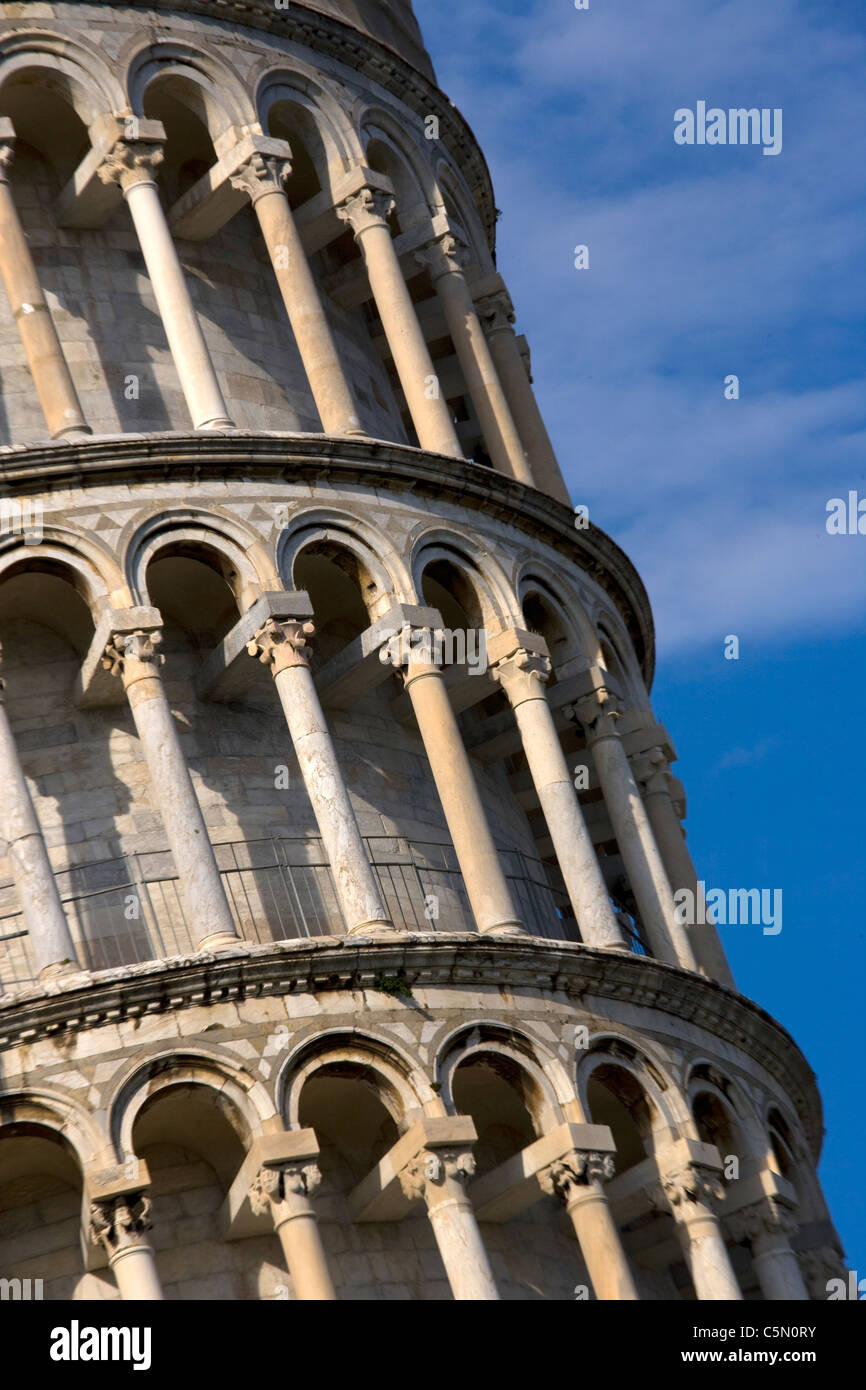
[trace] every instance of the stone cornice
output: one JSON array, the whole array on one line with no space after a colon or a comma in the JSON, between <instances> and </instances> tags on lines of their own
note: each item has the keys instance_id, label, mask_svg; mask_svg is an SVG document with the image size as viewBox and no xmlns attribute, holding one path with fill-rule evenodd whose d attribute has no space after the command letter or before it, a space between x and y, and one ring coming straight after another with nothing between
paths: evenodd
<instances>
[{"instance_id":1,"label":"stone cornice","mask_svg":"<svg viewBox=\"0 0 866 1390\"><path fill-rule=\"evenodd\" d=\"M490 173L482 151L468 123L432 80L389 46L349 24L293 0L287 9L277 9L271 0L130 0L119 8L149 12L178 12L195 14L208 21L264 31L327 56L380 84L424 120L429 114L439 117L441 138L458 163L473 194L492 252L495 246L496 209ZM100 0L78 0L86 4L97 4Z\"/></svg>"},{"instance_id":2,"label":"stone cornice","mask_svg":"<svg viewBox=\"0 0 866 1390\"><path fill-rule=\"evenodd\" d=\"M243 946L219 953L143 963L94 974L87 985L57 977L47 986L21 988L0 1000L0 1050L142 1016L232 1000L322 990L373 988L381 975L399 975L410 986L501 986L505 980L512 991L530 989L557 993L592 1010L596 1000L609 999L651 1009L682 1020L739 1049L774 1077L796 1108L817 1161L823 1132L821 1103L814 1074L790 1035L760 1006L711 981L650 959L535 938L531 942L442 933L389 941L331 938Z\"/></svg>"},{"instance_id":3,"label":"stone cornice","mask_svg":"<svg viewBox=\"0 0 866 1390\"><path fill-rule=\"evenodd\" d=\"M319 435L233 430L224 432L132 434L0 448L0 496L42 493L73 487L101 486L112 482L139 483L248 477L260 481L353 483L397 493L410 492L420 497L441 497L504 522L548 544L575 563L607 592L626 623L649 688L654 672L654 626L648 598L637 571L622 550L596 525L577 532L572 511L556 500L488 468L388 442L354 440Z\"/></svg>"}]
</instances>

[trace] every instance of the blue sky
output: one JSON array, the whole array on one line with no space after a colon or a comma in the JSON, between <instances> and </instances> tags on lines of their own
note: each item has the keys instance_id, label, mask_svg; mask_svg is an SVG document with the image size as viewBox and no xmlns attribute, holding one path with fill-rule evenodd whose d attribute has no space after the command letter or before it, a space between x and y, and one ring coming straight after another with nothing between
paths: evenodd
<instances>
[{"instance_id":1,"label":"blue sky","mask_svg":"<svg viewBox=\"0 0 866 1390\"><path fill-rule=\"evenodd\" d=\"M576 11L571 0L414 0L441 85L467 118L486 152L500 209L498 260L531 345L537 392L573 496L630 554L648 587L658 630L655 712L673 734L688 795L688 837L699 872L711 886L782 888L785 918L777 937L749 927L729 927L724 937L738 984L792 1031L819 1077L828 1129L820 1175L851 1266L866 1278L866 1206L862 1180L866 1123L861 1064L866 948L862 794L866 737L866 536L829 536L825 526L827 501L855 490L866 499L866 316L864 148L866 29L861 4L787 0L590 0L589 11ZM756 146L679 146L673 140L674 110L707 106L783 108L783 150L773 158ZM740 660L723 659L726 635L740 637ZM573 269L577 244L589 246L589 270ZM739 376L740 399L723 397L727 375Z\"/></svg>"}]
</instances>

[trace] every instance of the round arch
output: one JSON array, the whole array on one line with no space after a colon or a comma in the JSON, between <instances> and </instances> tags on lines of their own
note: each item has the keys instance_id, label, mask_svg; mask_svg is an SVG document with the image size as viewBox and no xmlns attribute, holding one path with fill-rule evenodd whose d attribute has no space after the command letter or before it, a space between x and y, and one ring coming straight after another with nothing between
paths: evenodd
<instances>
[{"instance_id":1,"label":"round arch","mask_svg":"<svg viewBox=\"0 0 866 1390\"><path fill-rule=\"evenodd\" d=\"M395 550L389 537L353 514L334 508L318 508L297 513L280 533L277 544L276 563L278 572L287 588L296 588L295 570L300 555L313 546L342 550L353 557L362 598L372 621L395 603L415 601L410 573L401 554Z\"/></svg>"},{"instance_id":2,"label":"round arch","mask_svg":"<svg viewBox=\"0 0 866 1390\"><path fill-rule=\"evenodd\" d=\"M185 1086L197 1085L213 1092L225 1109L225 1114L245 1149L275 1116L274 1107L264 1086L230 1058L197 1047L179 1052L161 1051L150 1056L146 1061L133 1063L119 1080L107 1107L110 1140L119 1162L134 1153L133 1132L136 1120L143 1107L161 1092Z\"/></svg>"},{"instance_id":3,"label":"round arch","mask_svg":"<svg viewBox=\"0 0 866 1390\"><path fill-rule=\"evenodd\" d=\"M392 165L378 170L392 180L398 202L397 212L405 223L406 214L418 208L418 217L409 220L420 220L422 216L429 218L433 209L440 203L439 195L431 164L419 144L412 140L398 117L380 106L368 106L358 115L358 128L366 162L375 169L375 162L371 162L371 147L379 146L385 164Z\"/></svg>"},{"instance_id":4,"label":"round arch","mask_svg":"<svg viewBox=\"0 0 866 1390\"><path fill-rule=\"evenodd\" d=\"M539 1137L551 1127L563 1121L562 1106L574 1097L565 1069L556 1057L528 1033L494 1020L477 1020L469 1024L461 1025L440 1042L434 1064L435 1077L440 1086L440 1096L447 1110L454 1113L453 1080L455 1072L471 1058L488 1055L499 1056L514 1064L525 1074L529 1083L526 1102Z\"/></svg>"},{"instance_id":5,"label":"round arch","mask_svg":"<svg viewBox=\"0 0 866 1390\"><path fill-rule=\"evenodd\" d=\"M105 61L104 53L85 39L76 39L42 30L20 30L0 38L0 109L6 111L4 95L7 84L30 84L56 92L65 99L83 124L89 128L97 118L109 112L122 111L126 105L125 90Z\"/></svg>"},{"instance_id":6,"label":"round arch","mask_svg":"<svg viewBox=\"0 0 866 1390\"><path fill-rule=\"evenodd\" d=\"M218 568L234 592L240 611L244 613L264 590L280 587L279 577L260 538L232 518L197 508L178 508L159 511L145 520L131 522L118 541L129 588L135 603L148 604L147 569L155 558L171 548L192 547L218 558Z\"/></svg>"},{"instance_id":7,"label":"round arch","mask_svg":"<svg viewBox=\"0 0 866 1390\"><path fill-rule=\"evenodd\" d=\"M43 527L43 540L35 545L25 544L19 537L0 538L0 582L25 568L31 572L38 567L58 573L82 596L96 622L101 611L115 603L122 605L126 596L123 575L112 554L100 545L64 528L48 525Z\"/></svg>"},{"instance_id":8,"label":"round arch","mask_svg":"<svg viewBox=\"0 0 866 1390\"><path fill-rule=\"evenodd\" d=\"M482 625L494 631L519 623L522 619L516 597L500 564L471 537L450 528L422 523L407 540L407 549L410 553L413 587L417 602L424 603L423 578L428 567L437 562L446 562L459 572L474 592L480 611Z\"/></svg>"},{"instance_id":9,"label":"round arch","mask_svg":"<svg viewBox=\"0 0 866 1390\"><path fill-rule=\"evenodd\" d=\"M266 134L271 133L272 120L279 116L281 106L296 120L323 190L333 192L344 174L363 163L363 148L351 119L336 90L331 90L322 83L320 73L297 59L291 68L283 58L279 67L253 73L254 102L261 128Z\"/></svg>"},{"instance_id":10,"label":"round arch","mask_svg":"<svg viewBox=\"0 0 866 1390\"><path fill-rule=\"evenodd\" d=\"M97 1162L105 1148L106 1140L90 1114L57 1088L45 1086L8 1091L0 1100L0 1140L10 1128L26 1124L50 1132L66 1142L81 1171Z\"/></svg>"},{"instance_id":11,"label":"round arch","mask_svg":"<svg viewBox=\"0 0 866 1390\"><path fill-rule=\"evenodd\" d=\"M217 58L191 45L173 40L160 40L142 45L137 38L120 56L118 62L124 72L128 104L132 112L144 118L148 92L154 82L169 80L172 93L181 105L187 106L206 128L213 141L233 126L243 128L256 121L255 109L237 72L224 57Z\"/></svg>"},{"instance_id":12,"label":"round arch","mask_svg":"<svg viewBox=\"0 0 866 1390\"><path fill-rule=\"evenodd\" d=\"M428 1079L415 1060L390 1038L369 1031L334 1029L307 1038L290 1051L280 1071L276 1085L277 1109L288 1129L299 1129L301 1096L305 1083L318 1071L327 1067L342 1064L363 1069L379 1093L380 1099L400 1132L405 1131L414 1118L427 1106L436 1103L437 1097Z\"/></svg>"}]
</instances>

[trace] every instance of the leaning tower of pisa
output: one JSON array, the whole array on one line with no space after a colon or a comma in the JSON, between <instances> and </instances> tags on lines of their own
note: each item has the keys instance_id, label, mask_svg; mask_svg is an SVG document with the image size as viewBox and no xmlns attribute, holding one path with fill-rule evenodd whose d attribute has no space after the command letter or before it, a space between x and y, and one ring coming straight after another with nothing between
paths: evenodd
<instances>
[{"instance_id":1,"label":"leaning tower of pisa","mask_svg":"<svg viewBox=\"0 0 866 1390\"><path fill-rule=\"evenodd\" d=\"M671 739L652 711L653 619L638 573L612 540L574 512L532 391L527 345L495 260L495 203L485 159L465 121L440 90L408 0L155 0L119 3L0 4L0 641L0 1278L51 1299L492 1299L711 1300L820 1298L843 1258L815 1175L823 1127L814 1074L788 1033L735 987L714 924L681 925L673 896L698 884L681 825L686 805Z\"/></svg>"}]
</instances>

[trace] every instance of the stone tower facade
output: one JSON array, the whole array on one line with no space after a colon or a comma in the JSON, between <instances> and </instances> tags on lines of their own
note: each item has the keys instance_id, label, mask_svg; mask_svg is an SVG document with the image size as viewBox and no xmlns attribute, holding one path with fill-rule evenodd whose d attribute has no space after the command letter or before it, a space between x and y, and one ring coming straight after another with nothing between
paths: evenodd
<instances>
[{"instance_id":1,"label":"stone tower facade","mask_svg":"<svg viewBox=\"0 0 866 1390\"><path fill-rule=\"evenodd\" d=\"M823 1127L814 1076L789 1035L735 987L713 924L681 925L673 895L696 887L671 739L652 714L653 622L640 577L613 541L575 515L533 395L526 346L494 258L495 207L485 160L464 120L439 90L408 0L47 3L0 4L0 436L0 853L0 1279L41 1280L46 1299L819 1299L842 1257L815 1175Z\"/></svg>"}]
</instances>

